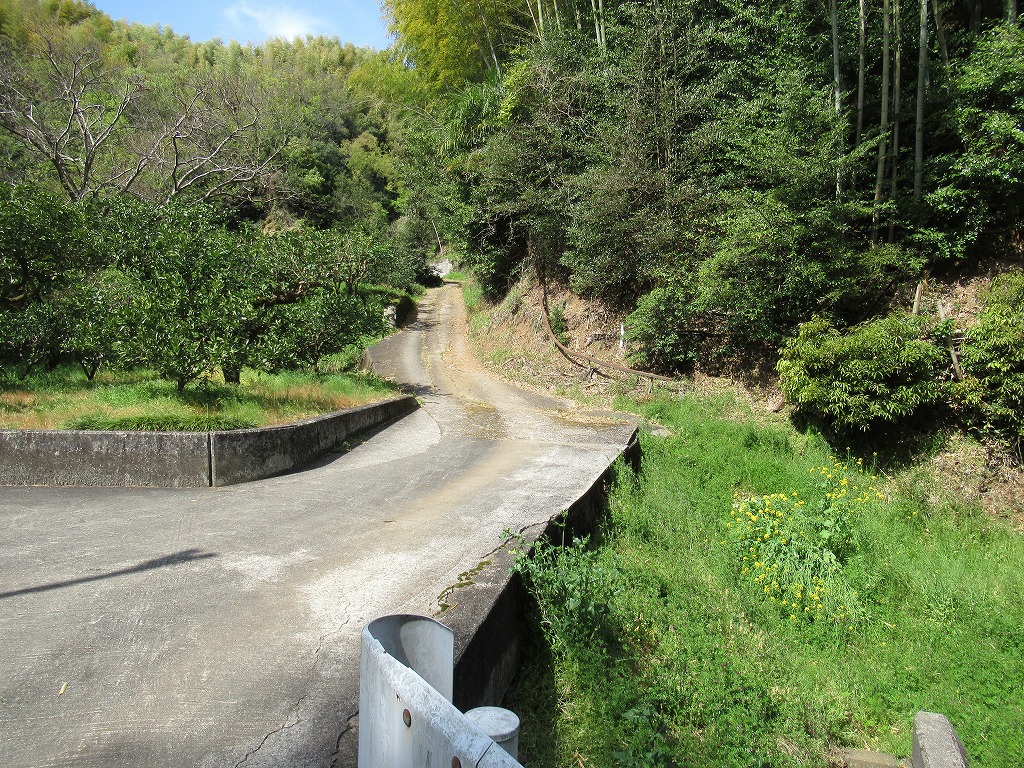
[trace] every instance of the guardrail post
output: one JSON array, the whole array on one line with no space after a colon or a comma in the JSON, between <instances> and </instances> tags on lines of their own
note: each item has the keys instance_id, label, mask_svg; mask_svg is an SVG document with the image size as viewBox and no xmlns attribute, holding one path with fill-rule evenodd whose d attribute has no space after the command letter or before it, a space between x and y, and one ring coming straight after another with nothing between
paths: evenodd
<instances>
[{"instance_id":1,"label":"guardrail post","mask_svg":"<svg viewBox=\"0 0 1024 768\"><path fill-rule=\"evenodd\" d=\"M451 703L454 673L454 634L445 626L430 618L413 615L393 615L380 618L366 625L362 633L360 671L359 768L522 768L517 761Z\"/></svg>"}]
</instances>

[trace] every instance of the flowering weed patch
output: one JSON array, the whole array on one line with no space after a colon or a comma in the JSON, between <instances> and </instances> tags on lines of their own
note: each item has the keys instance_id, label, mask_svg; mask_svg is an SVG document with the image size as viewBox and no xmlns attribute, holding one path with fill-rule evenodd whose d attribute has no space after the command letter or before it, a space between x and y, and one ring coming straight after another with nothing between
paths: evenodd
<instances>
[{"instance_id":1,"label":"flowering weed patch","mask_svg":"<svg viewBox=\"0 0 1024 768\"><path fill-rule=\"evenodd\" d=\"M780 493L747 497L735 492L726 530L740 579L754 597L767 603L784 618L794 622L830 625L852 631L865 615L860 599L843 566L857 550L855 516L877 513L877 503L884 497L854 465L836 462L832 465L812 468L811 475L818 477L819 498L810 502L798 493Z\"/></svg>"}]
</instances>

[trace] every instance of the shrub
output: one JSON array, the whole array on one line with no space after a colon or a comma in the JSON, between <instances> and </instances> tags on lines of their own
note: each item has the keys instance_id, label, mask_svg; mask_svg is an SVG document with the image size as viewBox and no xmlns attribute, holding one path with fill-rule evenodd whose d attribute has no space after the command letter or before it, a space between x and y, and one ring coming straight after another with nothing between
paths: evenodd
<instances>
[{"instance_id":1,"label":"shrub","mask_svg":"<svg viewBox=\"0 0 1024 768\"><path fill-rule=\"evenodd\" d=\"M689 286L677 285L659 286L640 299L636 309L626 320L626 331L632 347L631 363L640 367L668 371L686 371L691 369L698 356L698 351L703 342L704 334L695 330L702 318L693 308L694 295Z\"/></svg>"},{"instance_id":2,"label":"shrub","mask_svg":"<svg viewBox=\"0 0 1024 768\"><path fill-rule=\"evenodd\" d=\"M897 313L881 319L870 321L841 332L827 320L818 318L801 325L797 336L785 344L778 366L781 387L787 398L795 403L797 410L824 421L834 428L868 430L881 424L903 422L918 414L923 408L940 404L948 392L942 379L949 355L928 336L945 330L945 325L932 329L928 320L914 315Z\"/></svg>"},{"instance_id":3,"label":"shrub","mask_svg":"<svg viewBox=\"0 0 1024 768\"><path fill-rule=\"evenodd\" d=\"M1024 436L1024 271L1017 270L1002 275L995 279L989 292L982 297L983 309L976 324L969 330L963 353L964 366L969 377L963 390L965 402L974 408L982 431L994 434L1019 450Z\"/></svg>"},{"instance_id":4,"label":"shrub","mask_svg":"<svg viewBox=\"0 0 1024 768\"><path fill-rule=\"evenodd\" d=\"M549 321L552 331L555 336L563 345L567 345L569 341L567 323L565 317L564 305L554 305L549 312Z\"/></svg>"},{"instance_id":5,"label":"shrub","mask_svg":"<svg viewBox=\"0 0 1024 768\"><path fill-rule=\"evenodd\" d=\"M576 539L571 545L561 546L542 539L536 542L530 555L520 550L512 550L515 559L512 571L521 574L529 590L538 601L544 631L556 653L573 654L587 653L602 646L601 640L612 634L611 623L614 599L621 589L619 583L621 575L616 568L601 561L596 552L588 548L587 539ZM518 536L520 546L524 541Z\"/></svg>"}]
</instances>

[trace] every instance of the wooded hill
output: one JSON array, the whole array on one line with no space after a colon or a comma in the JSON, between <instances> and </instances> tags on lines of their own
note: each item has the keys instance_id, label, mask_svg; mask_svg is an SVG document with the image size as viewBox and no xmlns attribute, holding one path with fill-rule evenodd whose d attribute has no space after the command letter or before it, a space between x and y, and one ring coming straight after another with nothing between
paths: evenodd
<instances>
[{"instance_id":1,"label":"wooded hill","mask_svg":"<svg viewBox=\"0 0 1024 768\"><path fill-rule=\"evenodd\" d=\"M178 383L178 388L216 371L236 383L243 366L263 370L313 366L385 331L382 310L423 274L427 245L436 250L436 237L403 214L403 187L393 156L393 123L376 92L389 79L402 81L403 69L390 56L320 37L245 46L217 41L196 44L169 29L116 22L86 3L0 0L0 357L0 376L23 377L36 367L52 368L73 357L90 379L100 367L147 367Z\"/></svg>"},{"instance_id":2,"label":"wooded hill","mask_svg":"<svg viewBox=\"0 0 1024 768\"><path fill-rule=\"evenodd\" d=\"M799 409L834 429L869 429L916 420L953 419L1019 448L1024 406L1024 280L1020 273L1024 162L1024 37L1016 1L874 0L781 3L591 0L386 0L383 6L397 40L393 50L375 53L322 37L245 46L214 41L197 45L165 28L125 25L75 0L1 0L0 10L0 150L9 232L34 215L16 201L47 194L80 212L90 233L103 231L107 207L125 196L151 206L205 201L208 219L227 232L272 240L258 252L291 254L264 260L254 308L295 304L313 288L373 281L405 288L438 249L454 255L496 297L524 274L540 272L624 312L633 364L666 373L779 365L782 388ZM26 307L102 268L126 268L114 258L105 252L85 266L5 249L2 307L8 328L32 326ZM1001 273L969 326L939 317L933 302L910 314L917 284L982 272ZM274 232L334 233L326 260L323 244L281 249ZM0 357L12 364L48 357L25 349L41 343L10 332ZM236 334L242 344L288 322L278 317Z\"/></svg>"},{"instance_id":3,"label":"wooded hill","mask_svg":"<svg viewBox=\"0 0 1024 768\"><path fill-rule=\"evenodd\" d=\"M1015 3L884 0L766 4L672 0L644 3L586 0L457 3L434 0L386 0L399 51L430 86L433 100L422 130L438 138L423 144L422 178L406 177L414 199L493 295L501 294L520 274L537 270L567 282L580 294L611 300L629 314L627 329L635 364L664 372L733 370L779 359L783 390L799 409L837 429L870 429L915 418L950 415L1019 447L1024 390L1024 285L1020 265L1024 164L1024 40ZM982 301L981 323L960 329L927 310L909 316L916 286L928 276L943 280L995 264L1004 275ZM961 371L954 372L950 344L960 351Z\"/></svg>"}]
</instances>

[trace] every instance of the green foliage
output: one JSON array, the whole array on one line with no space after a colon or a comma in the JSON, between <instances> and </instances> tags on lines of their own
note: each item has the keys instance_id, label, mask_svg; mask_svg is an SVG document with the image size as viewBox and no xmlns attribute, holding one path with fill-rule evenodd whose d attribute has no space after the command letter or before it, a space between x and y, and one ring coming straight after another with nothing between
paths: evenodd
<instances>
[{"instance_id":1,"label":"green foliage","mask_svg":"<svg viewBox=\"0 0 1024 768\"><path fill-rule=\"evenodd\" d=\"M239 340L233 332L252 304L246 291L247 259L241 242L216 225L211 210L195 205L173 204L161 211L156 237L146 263L142 265L133 290L136 316L139 324L134 330L134 355L138 361L176 383L180 391L189 382L214 370Z\"/></svg>"},{"instance_id":2,"label":"green foliage","mask_svg":"<svg viewBox=\"0 0 1024 768\"><path fill-rule=\"evenodd\" d=\"M988 230L1011 232L1021 227L1024 202L1024 27L1009 23L994 27L979 37L972 53L957 69L952 80L953 104L949 117L959 145L953 153L943 159L943 182L930 199L936 213L949 219L957 227L959 236L973 242Z\"/></svg>"},{"instance_id":3,"label":"green foliage","mask_svg":"<svg viewBox=\"0 0 1024 768\"><path fill-rule=\"evenodd\" d=\"M31 304L47 301L54 291L74 280L78 270L87 268L93 260L80 211L41 189L29 186L0 187L0 311L15 311Z\"/></svg>"},{"instance_id":4,"label":"green foliage","mask_svg":"<svg viewBox=\"0 0 1024 768\"><path fill-rule=\"evenodd\" d=\"M977 410L979 427L986 433L992 434L1008 443L1019 452L1024 439L1024 272L1017 270L1001 275L994 280L990 290L982 298L983 308L975 325L969 328L963 352L963 362L969 378L960 391L967 405Z\"/></svg>"},{"instance_id":5,"label":"green foliage","mask_svg":"<svg viewBox=\"0 0 1024 768\"><path fill-rule=\"evenodd\" d=\"M58 311L67 323L67 332L63 349L77 360L90 381L105 363L117 364L123 359L129 359L133 356L130 344L135 332L135 323L138 319L133 313L139 285L117 268L108 269L86 275L75 285L62 292L57 303Z\"/></svg>"},{"instance_id":6,"label":"green foliage","mask_svg":"<svg viewBox=\"0 0 1024 768\"><path fill-rule=\"evenodd\" d=\"M549 321L552 331L557 339L563 344L568 344L568 328L565 317L564 305L556 305L549 308Z\"/></svg>"},{"instance_id":7,"label":"green foliage","mask_svg":"<svg viewBox=\"0 0 1024 768\"><path fill-rule=\"evenodd\" d=\"M949 360L948 353L927 336L942 329L933 329L925 318L897 313L878 320L870 321L841 333L829 320L818 318L801 325L797 336L783 348L778 366L781 387L786 396L800 411L823 421L833 428L867 430L875 426L907 421L927 408L940 404L948 393L942 379Z\"/></svg>"},{"instance_id":8,"label":"green foliage","mask_svg":"<svg viewBox=\"0 0 1024 768\"><path fill-rule=\"evenodd\" d=\"M816 501L809 503L797 493L782 493L745 497L736 493L726 533L740 579L755 600L786 620L813 624L833 633L851 631L864 617L863 607L845 569L846 562L856 553L859 543L854 540L857 516L877 514L877 503L885 497L857 469L836 461L833 465L810 469L811 475L820 478Z\"/></svg>"},{"instance_id":9,"label":"green foliage","mask_svg":"<svg viewBox=\"0 0 1024 768\"><path fill-rule=\"evenodd\" d=\"M74 284L95 260L80 211L42 190L29 186L0 188L0 369L10 368L25 376L35 366L45 363L52 367L59 357L70 323L60 304L60 293Z\"/></svg>"},{"instance_id":10,"label":"green foliage","mask_svg":"<svg viewBox=\"0 0 1024 768\"><path fill-rule=\"evenodd\" d=\"M693 297L692 288L685 284L674 283L656 288L638 301L637 307L625 322L628 339L631 345L631 362L641 368L668 371L688 371L699 356L699 346L707 340L706 332L701 332L697 323L700 319L693 310Z\"/></svg>"},{"instance_id":11,"label":"green foliage","mask_svg":"<svg viewBox=\"0 0 1024 768\"><path fill-rule=\"evenodd\" d=\"M545 736L545 765L708 765L759 768L827 764L838 748L854 745L901 756L910 755L913 712L922 709L947 713L963 740L972 765L1010 768L1024 744L1020 725L1023 609L1015 597L1023 583L1017 559L1024 555L1024 540L1010 527L943 498L942 492L907 475L879 500L876 481L854 464L838 461L819 439L798 434L786 426L758 424L740 404L726 399L658 399L637 407L671 431L671 438L642 435L643 463L640 475L621 467L609 501L608 517L595 546L574 545L562 556L544 551L526 570L541 570L538 619L565 628L556 640L548 627L543 651L527 658L528 701L541 710L525 710ZM814 563L802 571L834 588L835 611L856 608L856 622L793 620L768 599L736 551L741 539L774 563ZM813 577L796 602L802 614L816 612ZM769 505L795 517L769 526L760 515ZM738 532L726 526L749 513L759 516L751 531ZM807 534L803 544L781 544L779 533ZM730 518L733 500L748 507ZM520 751L526 763L539 759L524 747ZM564 610L570 599L579 611Z\"/></svg>"},{"instance_id":12,"label":"green foliage","mask_svg":"<svg viewBox=\"0 0 1024 768\"><path fill-rule=\"evenodd\" d=\"M563 546L543 540L536 543L528 555L520 550L513 550L515 561L513 571L521 575L540 607L543 631L557 653L567 654L583 649L601 649L609 629L608 622L612 614L615 597L620 590L621 574L611 565L599 559L588 547L588 540L582 539Z\"/></svg>"},{"instance_id":13,"label":"green foliage","mask_svg":"<svg viewBox=\"0 0 1024 768\"><path fill-rule=\"evenodd\" d=\"M483 289L475 279L470 278L462 280L462 292L464 303L470 313L475 313L479 311L483 305L484 297Z\"/></svg>"}]
</instances>

